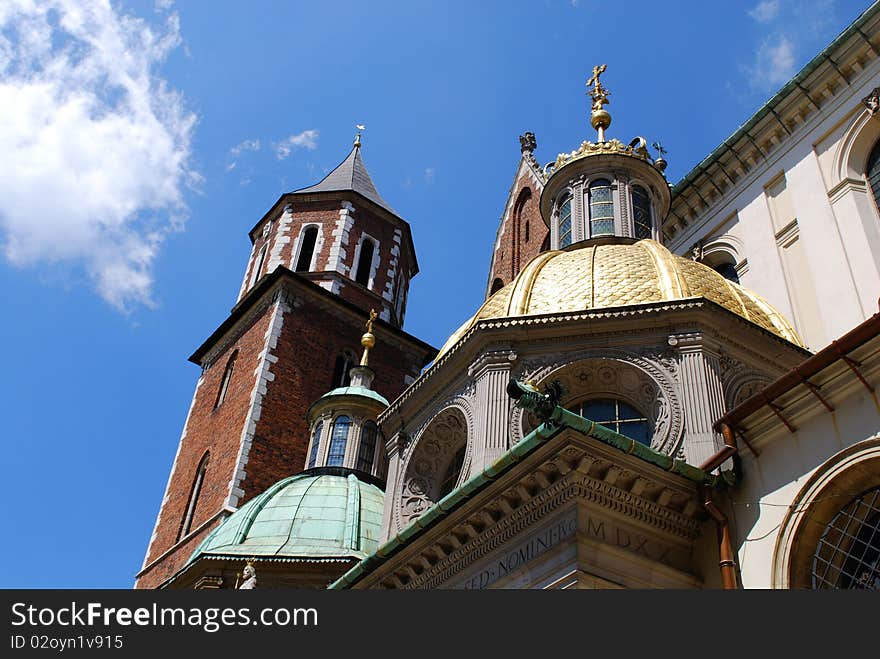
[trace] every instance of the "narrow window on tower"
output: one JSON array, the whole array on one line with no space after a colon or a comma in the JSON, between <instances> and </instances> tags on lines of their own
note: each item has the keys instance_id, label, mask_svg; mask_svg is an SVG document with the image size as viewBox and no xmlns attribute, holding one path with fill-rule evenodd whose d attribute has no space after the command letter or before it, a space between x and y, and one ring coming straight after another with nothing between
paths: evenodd
<instances>
[{"instance_id":1,"label":"narrow window on tower","mask_svg":"<svg viewBox=\"0 0 880 659\"><path fill-rule=\"evenodd\" d=\"M237 357L238 352L236 349L227 362L222 378L215 403L214 409L218 408L224 401L226 396L234 368L235 361Z\"/></svg>"},{"instance_id":2,"label":"narrow window on tower","mask_svg":"<svg viewBox=\"0 0 880 659\"><path fill-rule=\"evenodd\" d=\"M350 369L354 367L357 363L355 354L350 350L346 350L337 357L334 368L331 385L333 387L347 387L350 383Z\"/></svg>"},{"instance_id":3,"label":"narrow window on tower","mask_svg":"<svg viewBox=\"0 0 880 659\"><path fill-rule=\"evenodd\" d=\"M376 423L372 421L367 421L364 425L361 434L361 439L358 451L356 466L356 470L371 473L378 435L378 427Z\"/></svg>"},{"instance_id":4,"label":"narrow window on tower","mask_svg":"<svg viewBox=\"0 0 880 659\"><path fill-rule=\"evenodd\" d=\"M529 221L526 221L524 235L525 233L525 242L529 242L530 236L530 226Z\"/></svg>"},{"instance_id":5,"label":"narrow window on tower","mask_svg":"<svg viewBox=\"0 0 880 659\"><path fill-rule=\"evenodd\" d=\"M306 272L311 270L311 265L317 238L318 232L318 228L313 226L307 228L304 232L301 239L300 247L295 270L298 272Z\"/></svg>"},{"instance_id":6,"label":"narrow window on tower","mask_svg":"<svg viewBox=\"0 0 880 659\"><path fill-rule=\"evenodd\" d=\"M631 194L634 220L634 231L636 239L646 239L652 237L651 202L650 197L645 189L639 186L633 186Z\"/></svg>"},{"instance_id":7,"label":"narrow window on tower","mask_svg":"<svg viewBox=\"0 0 880 659\"><path fill-rule=\"evenodd\" d=\"M199 464L196 473L191 490L186 510L182 520L178 535L178 542L190 532L197 502L203 482L210 454L206 452Z\"/></svg>"},{"instance_id":8,"label":"narrow window on tower","mask_svg":"<svg viewBox=\"0 0 880 659\"><path fill-rule=\"evenodd\" d=\"M343 464L348 436L351 424L349 416L338 416L334 422L331 434L329 450L326 464L329 466L342 466Z\"/></svg>"},{"instance_id":9,"label":"narrow window on tower","mask_svg":"<svg viewBox=\"0 0 880 659\"><path fill-rule=\"evenodd\" d=\"M490 291L490 295L495 293L499 291L504 286L504 282L500 278L496 278L493 282Z\"/></svg>"},{"instance_id":10,"label":"narrow window on tower","mask_svg":"<svg viewBox=\"0 0 880 659\"><path fill-rule=\"evenodd\" d=\"M614 234L614 214L611 182L605 179L598 179L589 184L590 237L594 237Z\"/></svg>"},{"instance_id":11,"label":"narrow window on tower","mask_svg":"<svg viewBox=\"0 0 880 659\"><path fill-rule=\"evenodd\" d=\"M562 204L559 210L558 217L558 245L560 249L570 245L572 241L572 214L571 197Z\"/></svg>"},{"instance_id":12,"label":"narrow window on tower","mask_svg":"<svg viewBox=\"0 0 880 659\"><path fill-rule=\"evenodd\" d=\"M264 264L265 260L268 250L268 241L261 249L253 271L251 277L250 286L253 286L260 277L260 273Z\"/></svg>"},{"instance_id":13,"label":"narrow window on tower","mask_svg":"<svg viewBox=\"0 0 880 659\"><path fill-rule=\"evenodd\" d=\"M323 421L319 421L314 430L311 449L307 468L311 469L311 468L315 467L317 461L320 442L323 426Z\"/></svg>"},{"instance_id":14,"label":"narrow window on tower","mask_svg":"<svg viewBox=\"0 0 880 659\"><path fill-rule=\"evenodd\" d=\"M362 242L357 266L356 270L355 281L363 286L368 287L371 268L375 246L372 240L365 238Z\"/></svg>"}]
</instances>

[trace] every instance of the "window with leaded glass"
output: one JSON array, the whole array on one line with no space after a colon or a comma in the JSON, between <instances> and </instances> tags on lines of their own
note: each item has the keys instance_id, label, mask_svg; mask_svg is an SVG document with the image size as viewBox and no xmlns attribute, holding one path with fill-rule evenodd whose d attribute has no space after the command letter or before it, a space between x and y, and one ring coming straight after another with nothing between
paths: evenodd
<instances>
[{"instance_id":1,"label":"window with leaded glass","mask_svg":"<svg viewBox=\"0 0 880 659\"><path fill-rule=\"evenodd\" d=\"M309 469L315 467L317 460L320 441L323 425L323 421L319 421L315 428L312 440L312 444L308 464Z\"/></svg>"},{"instance_id":2,"label":"window with leaded glass","mask_svg":"<svg viewBox=\"0 0 880 659\"><path fill-rule=\"evenodd\" d=\"M589 203L590 237L594 237L614 234L614 212L611 182L605 179L597 179L589 184Z\"/></svg>"},{"instance_id":3,"label":"window with leaded glass","mask_svg":"<svg viewBox=\"0 0 880 659\"><path fill-rule=\"evenodd\" d=\"M558 243L559 248L565 247L571 244L572 240L572 206L570 198L562 204L559 210L558 231L559 238Z\"/></svg>"},{"instance_id":4,"label":"window with leaded glass","mask_svg":"<svg viewBox=\"0 0 880 659\"><path fill-rule=\"evenodd\" d=\"M837 513L824 529L813 557L812 568L812 587L818 589L855 589L880 590L880 488L874 488L853 499Z\"/></svg>"},{"instance_id":5,"label":"window with leaded glass","mask_svg":"<svg viewBox=\"0 0 880 659\"><path fill-rule=\"evenodd\" d=\"M334 422L331 434L330 443L327 461L327 466L342 466L344 458L347 441L351 424L350 418L346 416L339 416Z\"/></svg>"},{"instance_id":6,"label":"window with leaded glass","mask_svg":"<svg viewBox=\"0 0 880 659\"><path fill-rule=\"evenodd\" d=\"M644 239L652 237L651 200L649 195L645 189L639 186L633 186L631 195L632 200L634 223L634 231L636 239Z\"/></svg>"},{"instance_id":7,"label":"window with leaded glass","mask_svg":"<svg viewBox=\"0 0 880 659\"><path fill-rule=\"evenodd\" d=\"M579 405L579 409L575 409L580 415L641 443L650 447L652 431L646 416L630 405L622 401L614 399L594 399L585 401Z\"/></svg>"},{"instance_id":8,"label":"window with leaded glass","mask_svg":"<svg viewBox=\"0 0 880 659\"><path fill-rule=\"evenodd\" d=\"M374 458L378 435L378 429L377 424L371 421L367 421L364 425L361 434L361 439L358 451L357 459L355 468L360 471L371 472Z\"/></svg>"}]
</instances>

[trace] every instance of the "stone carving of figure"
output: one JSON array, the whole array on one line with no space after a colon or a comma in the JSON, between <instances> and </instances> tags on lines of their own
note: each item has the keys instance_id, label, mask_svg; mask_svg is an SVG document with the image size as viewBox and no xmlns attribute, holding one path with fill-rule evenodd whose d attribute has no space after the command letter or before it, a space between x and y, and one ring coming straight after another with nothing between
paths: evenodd
<instances>
[{"instance_id":1,"label":"stone carving of figure","mask_svg":"<svg viewBox=\"0 0 880 659\"><path fill-rule=\"evenodd\" d=\"M255 569L251 563L248 563L245 567L242 573L242 582L238 589L254 589L257 585L257 579Z\"/></svg>"},{"instance_id":2,"label":"stone carving of figure","mask_svg":"<svg viewBox=\"0 0 880 659\"><path fill-rule=\"evenodd\" d=\"M867 108L871 116L875 115L880 109L880 87L876 88L866 97L862 101Z\"/></svg>"},{"instance_id":3,"label":"stone carving of figure","mask_svg":"<svg viewBox=\"0 0 880 659\"><path fill-rule=\"evenodd\" d=\"M519 137L521 146L521 151L526 152L533 153L536 149L536 140L535 136L533 132L527 132Z\"/></svg>"}]
</instances>

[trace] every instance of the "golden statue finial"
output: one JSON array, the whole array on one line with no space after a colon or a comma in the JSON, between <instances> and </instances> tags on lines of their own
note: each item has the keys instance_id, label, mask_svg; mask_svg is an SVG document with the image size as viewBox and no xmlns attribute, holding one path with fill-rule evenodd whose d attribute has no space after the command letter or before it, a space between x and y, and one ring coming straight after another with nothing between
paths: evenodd
<instances>
[{"instance_id":1,"label":"golden statue finial","mask_svg":"<svg viewBox=\"0 0 880 659\"><path fill-rule=\"evenodd\" d=\"M354 143L354 147L361 147L361 134L364 129L365 131L365 126L360 124L355 126L358 131L355 138Z\"/></svg>"},{"instance_id":2,"label":"golden statue finial","mask_svg":"<svg viewBox=\"0 0 880 659\"><path fill-rule=\"evenodd\" d=\"M371 309L369 318L366 324L366 331L361 338L361 345L365 348L360 362L360 366L367 366L369 350L375 346L375 337L372 331L373 324L378 315L375 309Z\"/></svg>"},{"instance_id":3,"label":"golden statue finial","mask_svg":"<svg viewBox=\"0 0 880 659\"><path fill-rule=\"evenodd\" d=\"M602 84L600 80L601 74L605 72L607 66L604 64L593 67L592 76L587 80L588 94L592 101L591 126L598 131L598 142L605 142L604 131L610 126L611 120L611 116L603 107L611 102L609 100L610 92Z\"/></svg>"}]
</instances>

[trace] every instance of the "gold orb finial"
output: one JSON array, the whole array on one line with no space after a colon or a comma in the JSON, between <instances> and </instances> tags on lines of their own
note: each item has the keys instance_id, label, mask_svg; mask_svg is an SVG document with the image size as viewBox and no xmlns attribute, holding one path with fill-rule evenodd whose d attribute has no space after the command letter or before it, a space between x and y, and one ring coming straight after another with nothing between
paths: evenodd
<instances>
[{"instance_id":1,"label":"gold orb finial","mask_svg":"<svg viewBox=\"0 0 880 659\"><path fill-rule=\"evenodd\" d=\"M375 336L372 332L372 326L378 315L375 309L371 309L369 318L366 324L366 331L361 338L361 345L365 348L360 362L360 366L368 366L368 360L369 350L375 346Z\"/></svg>"}]
</instances>

